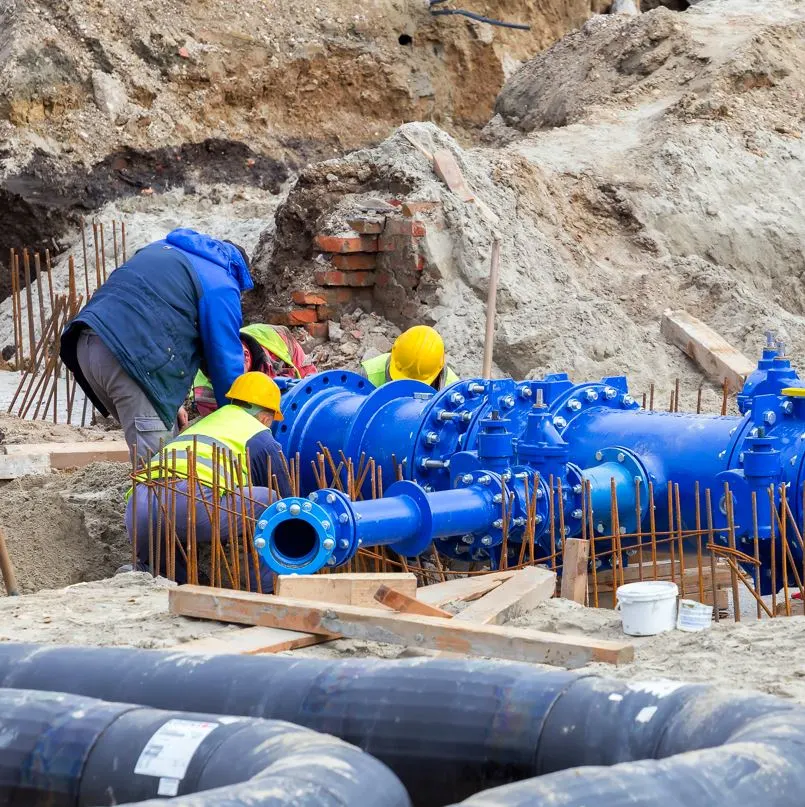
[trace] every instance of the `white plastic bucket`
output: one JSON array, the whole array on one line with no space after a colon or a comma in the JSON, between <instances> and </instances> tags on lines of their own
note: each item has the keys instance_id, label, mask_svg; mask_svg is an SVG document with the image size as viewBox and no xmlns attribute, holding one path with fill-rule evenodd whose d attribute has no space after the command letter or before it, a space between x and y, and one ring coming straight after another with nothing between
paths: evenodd
<instances>
[{"instance_id":1,"label":"white plastic bucket","mask_svg":"<svg viewBox=\"0 0 805 807\"><path fill-rule=\"evenodd\" d=\"M694 632L709 629L712 623L713 611L713 607L693 600L685 599L680 599L678 606L677 628L682 631Z\"/></svg>"},{"instance_id":2,"label":"white plastic bucket","mask_svg":"<svg viewBox=\"0 0 805 807\"><path fill-rule=\"evenodd\" d=\"M624 634L635 636L650 636L675 629L676 621L678 588L675 583L664 581L645 581L626 584L618 587L616 594L618 602L618 608L621 613Z\"/></svg>"}]
</instances>

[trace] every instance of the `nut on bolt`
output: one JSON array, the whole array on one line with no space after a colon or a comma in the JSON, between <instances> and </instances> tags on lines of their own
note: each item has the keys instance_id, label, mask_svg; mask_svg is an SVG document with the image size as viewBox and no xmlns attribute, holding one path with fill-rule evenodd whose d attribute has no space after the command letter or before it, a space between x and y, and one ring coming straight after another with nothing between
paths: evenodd
<instances>
[{"instance_id":1,"label":"nut on bolt","mask_svg":"<svg viewBox=\"0 0 805 807\"><path fill-rule=\"evenodd\" d=\"M623 452L619 452L617 455L617 460L619 463L623 463L625 461L626 457L626 456Z\"/></svg>"},{"instance_id":2,"label":"nut on bolt","mask_svg":"<svg viewBox=\"0 0 805 807\"><path fill-rule=\"evenodd\" d=\"M793 401L787 400L782 403L781 407L783 411L787 414L791 414L793 410Z\"/></svg>"},{"instance_id":3,"label":"nut on bolt","mask_svg":"<svg viewBox=\"0 0 805 807\"><path fill-rule=\"evenodd\" d=\"M285 512L287 509L287 505L283 502L279 502L277 505L277 511L280 512Z\"/></svg>"},{"instance_id":4,"label":"nut on bolt","mask_svg":"<svg viewBox=\"0 0 805 807\"><path fill-rule=\"evenodd\" d=\"M308 499L314 502L318 501L318 493L314 491L315 492L311 492L308 496Z\"/></svg>"},{"instance_id":5,"label":"nut on bolt","mask_svg":"<svg viewBox=\"0 0 805 807\"><path fill-rule=\"evenodd\" d=\"M462 475L461 479L462 483L468 485L472 483L473 479L472 474L468 473L466 473Z\"/></svg>"},{"instance_id":6,"label":"nut on bolt","mask_svg":"<svg viewBox=\"0 0 805 807\"><path fill-rule=\"evenodd\" d=\"M478 483L484 485L489 485L491 482L491 477L488 475L483 475L477 479Z\"/></svg>"},{"instance_id":7,"label":"nut on bolt","mask_svg":"<svg viewBox=\"0 0 805 807\"><path fill-rule=\"evenodd\" d=\"M492 537L487 535L482 537L481 542L482 545L487 546L491 545L492 541Z\"/></svg>"},{"instance_id":8,"label":"nut on bolt","mask_svg":"<svg viewBox=\"0 0 805 807\"><path fill-rule=\"evenodd\" d=\"M557 428L561 429L567 426L567 422L562 416L558 416L553 418L553 425Z\"/></svg>"},{"instance_id":9,"label":"nut on bolt","mask_svg":"<svg viewBox=\"0 0 805 807\"><path fill-rule=\"evenodd\" d=\"M604 391L604 395L607 400L612 400L617 396L617 392L614 388L610 387L606 387Z\"/></svg>"},{"instance_id":10,"label":"nut on bolt","mask_svg":"<svg viewBox=\"0 0 805 807\"><path fill-rule=\"evenodd\" d=\"M578 508L572 511L571 516L575 519L581 519L582 517L582 510Z\"/></svg>"},{"instance_id":11,"label":"nut on bolt","mask_svg":"<svg viewBox=\"0 0 805 807\"><path fill-rule=\"evenodd\" d=\"M521 387L519 391L520 397L524 399L528 399L532 397L533 393L530 387Z\"/></svg>"},{"instance_id":12,"label":"nut on bolt","mask_svg":"<svg viewBox=\"0 0 805 807\"><path fill-rule=\"evenodd\" d=\"M322 543L323 548L327 551L331 551L335 545L335 541L331 538L326 538Z\"/></svg>"},{"instance_id":13,"label":"nut on bolt","mask_svg":"<svg viewBox=\"0 0 805 807\"><path fill-rule=\"evenodd\" d=\"M769 425L773 425L776 421L776 414L770 410L766 410L763 414L762 419L765 424Z\"/></svg>"},{"instance_id":14,"label":"nut on bolt","mask_svg":"<svg viewBox=\"0 0 805 807\"><path fill-rule=\"evenodd\" d=\"M312 509L312 503L310 502L306 502L302 505L302 509L306 512L310 512Z\"/></svg>"},{"instance_id":15,"label":"nut on bolt","mask_svg":"<svg viewBox=\"0 0 805 807\"><path fill-rule=\"evenodd\" d=\"M260 537L261 538L256 538L254 541L254 545L256 549L260 550L266 547L266 542L264 538Z\"/></svg>"},{"instance_id":16,"label":"nut on bolt","mask_svg":"<svg viewBox=\"0 0 805 807\"><path fill-rule=\"evenodd\" d=\"M583 407L580 401L574 398L568 400L566 405L568 409L574 412L578 411Z\"/></svg>"},{"instance_id":17,"label":"nut on bolt","mask_svg":"<svg viewBox=\"0 0 805 807\"><path fill-rule=\"evenodd\" d=\"M503 527L503 523L502 519L497 519L493 522L492 526L497 529L501 529Z\"/></svg>"},{"instance_id":18,"label":"nut on bolt","mask_svg":"<svg viewBox=\"0 0 805 807\"><path fill-rule=\"evenodd\" d=\"M434 431L429 431L425 436L425 443L428 445L436 445L439 441L439 437L438 433Z\"/></svg>"},{"instance_id":19,"label":"nut on bolt","mask_svg":"<svg viewBox=\"0 0 805 807\"><path fill-rule=\"evenodd\" d=\"M257 525L258 529L262 530L266 528L268 524L267 520L263 519L259 521Z\"/></svg>"},{"instance_id":20,"label":"nut on bolt","mask_svg":"<svg viewBox=\"0 0 805 807\"><path fill-rule=\"evenodd\" d=\"M632 406L635 402L634 398L631 395L627 394L623 396L623 404L626 406Z\"/></svg>"},{"instance_id":21,"label":"nut on bolt","mask_svg":"<svg viewBox=\"0 0 805 807\"><path fill-rule=\"evenodd\" d=\"M300 514L299 513L301 512L301 508L299 504L295 503L290 505L289 510L290 514L295 516Z\"/></svg>"},{"instance_id":22,"label":"nut on bolt","mask_svg":"<svg viewBox=\"0 0 805 807\"><path fill-rule=\"evenodd\" d=\"M334 504L336 500L336 498L335 494L331 493L329 493L326 498L326 502L329 504Z\"/></svg>"},{"instance_id":23,"label":"nut on bolt","mask_svg":"<svg viewBox=\"0 0 805 807\"><path fill-rule=\"evenodd\" d=\"M597 391L589 387L585 392L585 396L588 402L592 402L597 401L599 396Z\"/></svg>"},{"instance_id":24,"label":"nut on bolt","mask_svg":"<svg viewBox=\"0 0 805 807\"><path fill-rule=\"evenodd\" d=\"M500 399L500 403L503 407L508 409L514 407L515 403L514 395L509 394L509 395L504 396Z\"/></svg>"}]
</instances>

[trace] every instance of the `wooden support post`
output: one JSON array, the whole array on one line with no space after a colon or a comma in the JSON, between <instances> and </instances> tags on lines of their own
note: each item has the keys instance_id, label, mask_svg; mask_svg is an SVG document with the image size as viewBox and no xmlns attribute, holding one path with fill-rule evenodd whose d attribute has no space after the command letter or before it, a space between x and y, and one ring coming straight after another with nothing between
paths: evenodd
<instances>
[{"instance_id":1,"label":"wooden support post","mask_svg":"<svg viewBox=\"0 0 805 807\"><path fill-rule=\"evenodd\" d=\"M170 612L177 615L316 633L332 637L337 636L454 652L575 668L596 661L615 664L633 661L635 648L627 642L616 642L489 625L479 625L455 619L402 614L348 605L319 605L304 601L245 592L186 585L169 590Z\"/></svg>"},{"instance_id":2,"label":"wooden support post","mask_svg":"<svg viewBox=\"0 0 805 807\"><path fill-rule=\"evenodd\" d=\"M726 380L727 385L733 392L738 392L743 388L744 378L756 369L756 362L751 361L731 345L716 332L701 321L683 310L666 310L662 317L661 331L667 340L678 347L697 363L711 380L720 384Z\"/></svg>"},{"instance_id":3,"label":"wooden support post","mask_svg":"<svg viewBox=\"0 0 805 807\"><path fill-rule=\"evenodd\" d=\"M561 597L584 605L586 601L589 553L589 544L588 540L567 538L564 543L563 561L561 585Z\"/></svg>"}]
</instances>

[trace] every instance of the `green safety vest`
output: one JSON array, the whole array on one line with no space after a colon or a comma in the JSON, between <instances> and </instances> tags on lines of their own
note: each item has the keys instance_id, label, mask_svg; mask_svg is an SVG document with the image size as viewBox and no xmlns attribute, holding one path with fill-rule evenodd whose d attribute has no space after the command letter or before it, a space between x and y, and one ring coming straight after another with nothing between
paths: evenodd
<instances>
[{"instance_id":1,"label":"green safety vest","mask_svg":"<svg viewBox=\"0 0 805 807\"><path fill-rule=\"evenodd\" d=\"M234 461L240 464L242 482L248 483L249 468L246 459L246 444L255 435L268 429L262 423L239 406L229 404L220 408L199 421L166 444L162 454L156 453L145 467L151 470L151 478L188 477L188 453L193 451L195 441L195 477L202 484L212 487L214 479L213 472L213 447L217 445L219 453L219 483L221 491L233 491L238 482L237 469L233 479L229 459L230 450ZM145 469L136 476L137 482L145 482L149 477ZM176 454L176 464L174 470L173 460L174 450Z\"/></svg>"},{"instance_id":2,"label":"green safety vest","mask_svg":"<svg viewBox=\"0 0 805 807\"><path fill-rule=\"evenodd\" d=\"M378 387L382 386L392 380L388 373L388 369L391 353L385 353L363 362L362 365L368 379L373 386ZM445 365L437 380L438 384L437 388L441 389L454 383L460 379L449 366Z\"/></svg>"},{"instance_id":3,"label":"green safety vest","mask_svg":"<svg viewBox=\"0 0 805 807\"><path fill-rule=\"evenodd\" d=\"M289 366L293 367L297 377L302 377L293 363L287 344L272 326L264 324L253 324L242 328L240 332L251 336L263 347ZM200 369L196 375L193 383L194 387L212 387L211 382Z\"/></svg>"}]
</instances>

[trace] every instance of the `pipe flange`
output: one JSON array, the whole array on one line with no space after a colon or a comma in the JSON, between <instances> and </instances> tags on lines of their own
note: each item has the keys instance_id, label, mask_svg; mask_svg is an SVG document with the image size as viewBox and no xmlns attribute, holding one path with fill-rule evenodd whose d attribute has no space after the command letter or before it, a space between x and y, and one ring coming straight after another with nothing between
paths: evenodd
<instances>
[{"instance_id":1,"label":"pipe flange","mask_svg":"<svg viewBox=\"0 0 805 807\"><path fill-rule=\"evenodd\" d=\"M389 547L398 554L405 557L415 557L425 551L432 543L433 526L431 508L425 490L417 483L406 480L402 480L391 485L384 494L384 498L396 496L405 496L413 500L418 510L420 518L418 533L415 537L392 544Z\"/></svg>"},{"instance_id":2,"label":"pipe flange","mask_svg":"<svg viewBox=\"0 0 805 807\"><path fill-rule=\"evenodd\" d=\"M435 394L421 416L420 428L414 440L411 454L407 459L410 469L407 475L428 490L444 490L450 487L449 461L451 457L465 447L467 430L486 408L486 396L485 391L492 382L481 382L473 380L461 380Z\"/></svg>"},{"instance_id":3,"label":"pipe flange","mask_svg":"<svg viewBox=\"0 0 805 807\"><path fill-rule=\"evenodd\" d=\"M307 402L319 393L333 389L340 389L357 394L369 395L375 388L369 381L356 373L348 371L328 371L313 375L301 380L289 387L281 400L283 420L273 422L272 431L284 449L287 449L287 442L299 418L303 415Z\"/></svg>"},{"instance_id":4,"label":"pipe flange","mask_svg":"<svg viewBox=\"0 0 805 807\"><path fill-rule=\"evenodd\" d=\"M598 408L629 410L640 409L640 404L628 393L625 378L618 377L605 379L600 382L585 383L573 386L561 392L551 404L550 408L554 425L561 435L572 420L589 409Z\"/></svg>"},{"instance_id":5,"label":"pipe flange","mask_svg":"<svg viewBox=\"0 0 805 807\"><path fill-rule=\"evenodd\" d=\"M262 561L276 574L312 574L326 565L335 565L329 561L334 557L341 526L326 509L312 501L299 497L289 497L273 504L258 519L254 536L255 547Z\"/></svg>"}]
</instances>

